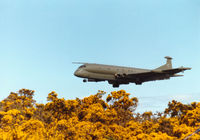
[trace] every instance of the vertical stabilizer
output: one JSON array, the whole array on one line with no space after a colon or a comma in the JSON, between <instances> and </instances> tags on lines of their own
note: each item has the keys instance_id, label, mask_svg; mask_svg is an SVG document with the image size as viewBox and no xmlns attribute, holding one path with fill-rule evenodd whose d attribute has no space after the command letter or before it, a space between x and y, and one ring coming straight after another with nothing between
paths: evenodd
<instances>
[{"instance_id":1,"label":"vertical stabilizer","mask_svg":"<svg viewBox=\"0 0 200 140\"><path fill-rule=\"evenodd\" d=\"M166 64L159 67L154 70L163 70L172 69L172 61L171 63L172 58L168 56L164 57L167 59Z\"/></svg>"}]
</instances>

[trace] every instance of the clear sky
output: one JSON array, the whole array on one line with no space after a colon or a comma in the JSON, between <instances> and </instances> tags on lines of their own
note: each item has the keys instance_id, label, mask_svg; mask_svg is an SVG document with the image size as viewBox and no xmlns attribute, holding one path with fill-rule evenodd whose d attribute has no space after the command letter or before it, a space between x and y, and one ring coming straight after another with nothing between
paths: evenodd
<instances>
[{"instance_id":1,"label":"clear sky","mask_svg":"<svg viewBox=\"0 0 200 140\"><path fill-rule=\"evenodd\" d=\"M38 102L45 103L48 93L55 90L60 96L66 99L82 98L94 94L99 90L103 90L109 93L115 90L125 89L126 91L139 98L140 105L138 111L156 110L161 111L167 106L168 101L175 99L187 103L194 101L199 101L200 89L200 0L169 0L165 1L159 0L58 0L22 0L18 1L8 0L0 0L0 62L1 66L0 71L0 98L1 100L8 96L11 91L17 91L22 88L26 88L35 90L35 98ZM192 67L192 70L184 73L184 77L167 80L152 82L147 82L140 86L132 84L119 86L120 88L114 88L106 82L98 83L83 83L81 79L72 75L79 65L71 64L75 61L127 66L153 69L165 63L164 55L173 57L173 66L177 67L181 66Z\"/></svg>"}]
</instances>

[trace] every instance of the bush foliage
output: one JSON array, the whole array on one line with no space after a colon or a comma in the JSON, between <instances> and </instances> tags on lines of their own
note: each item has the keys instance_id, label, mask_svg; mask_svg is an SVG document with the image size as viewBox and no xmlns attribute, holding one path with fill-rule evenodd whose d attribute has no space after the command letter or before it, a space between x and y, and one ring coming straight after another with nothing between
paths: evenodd
<instances>
[{"instance_id":1,"label":"bush foliage","mask_svg":"<svg viewBox=\"0 0 200 140\"><path fill-rule=\"evenodd\" d=\"M139 100L135 97L130 98L130 94L123 90L111 92L111 94L108 94L104 101L101 96L106 96L104 91L99 91L96 95L91 95L82 99L77 98L74 100L67 100L63 98L58 98L57 92L52 92L48 94L47 100L47 104L38 104L33 98L34 90L22 89L16 93L12 92L8 97L0 102L0 140L5 140L7 139L12 140L38 139L59 140L63 139L72 140L85 140L83 139L92 140L125 140L123 139L132 140L163 140L170 140L183 139L190 134L191 134L200 126L200 103L195 102L187 105L181 103L174 100L168 104L168 106L163 113L144 112L143 114L135 113L136 108ZM195 133L190 139L199 139L200 135Z\"/></svg>"}]
</instances>

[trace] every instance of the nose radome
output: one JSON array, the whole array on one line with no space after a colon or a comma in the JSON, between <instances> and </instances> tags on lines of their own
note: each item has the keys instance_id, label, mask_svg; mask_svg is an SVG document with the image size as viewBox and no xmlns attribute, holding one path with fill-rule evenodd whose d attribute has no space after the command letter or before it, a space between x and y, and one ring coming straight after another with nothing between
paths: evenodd
<instances>
[{"instance_id":1,"label":"nose radome","mask_svg":"<svg viewBox=\"0 0 200 140\"><path fill-rule=\"evenodd\" d=\"M74 75L78 77L82 76L81 75L81 70L79 69L75 71Z\"/></svg>"},{"instance_id":2,"label":"nose radome","mask_svg":"<svg viewBox=\"0 0 200 140\"><path fill-rule=\"evenodd\" d=\"M74 73L75 76L78 76L78 71L77 69Z\"/></svg>"}]
</instances>

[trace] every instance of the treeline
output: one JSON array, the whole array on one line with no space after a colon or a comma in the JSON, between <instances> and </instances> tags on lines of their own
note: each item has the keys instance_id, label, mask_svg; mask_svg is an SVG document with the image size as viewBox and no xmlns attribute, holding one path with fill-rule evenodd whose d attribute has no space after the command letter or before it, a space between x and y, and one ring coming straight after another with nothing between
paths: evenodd
<instances>
[{"instance_id":1,"label":"treeline","mask_svg":"<svg viewBox=\"0 0 200 140\"><path fill-rule=\"evenodd\" d=\"M181 103L174 100L168 104L168 108L166 108L164 112L160 113L144 112L143 114L135 113L134 112L137 107L138 101L136 97L130 97L130 94L123 90L111 92L109 95L100 90L97 94L81 99L77 98L74 100L69 100L62 98L58 98L57 93L53 92L49 93L47 99L47 104L38 104L33 98L34 90L22 89L16 93L12 92L8 97L0 102L0 140L22 140L33 139L56 140L60 140L64 139L69 140L122 140L126 139L129 140L170 140L183 139L197 130L200 125L200 103L195 102L187 105ZM189 138L192 139L200 139L200 134L195 134ZM105 101L102 96L107 96Z\"/></svg>"}]
</instances>

